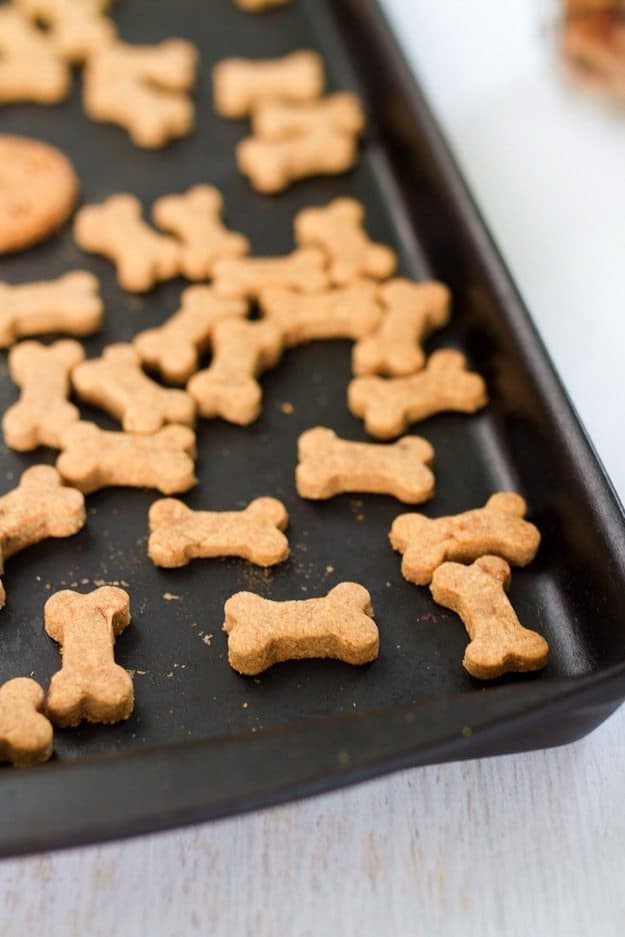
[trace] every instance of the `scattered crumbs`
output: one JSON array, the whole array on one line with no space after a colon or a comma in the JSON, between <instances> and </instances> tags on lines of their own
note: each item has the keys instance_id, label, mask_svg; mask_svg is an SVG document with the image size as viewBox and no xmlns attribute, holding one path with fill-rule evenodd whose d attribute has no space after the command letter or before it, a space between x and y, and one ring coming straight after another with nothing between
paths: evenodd
<instances>
[{"instance_id":1,"label":"scattered crumbs","mask_svg":"<svg viewBox=\"0 0 625 937\"><path fill-rule=\"evenodd\" d=\"M262 682L260 678L254 678L254 683L258 684L256 685L261 685Z\"/></svg>"},{"instance_id":2,"label":"scattered crumbs","mask_svg":"<svg viewBox=\"0 0 625 937\"><path fill-rule=\"evenodd\" d=\"M35 677L35 672L34 670L30 672L30 677L33 678Z\"/></svg>"},{"instance_id":3,"label":"scattered crumbs","mask_svg":"<svg viewBox=\"0 0 625 937\"><path fill-rule=\"evenodd\" d=\"M89 584L90 580L87 578L83 578L79 581L81 585L85 585Z\"/></svg>"},{"instance_id":4,"label":"scattered crumbs","mask_svg":"<svg viewBox=\"0 0 625 937\"><path fill-rule=\"evenodd\" d=\"M247 701L242 703L242 707L243 709L247 709L249 707L249 703Z\"/></svg>"},{"instance_id":5,"label":"scattered crumbs","mask_svg":"<svg viewBox=\"0 0 625 937\"><path fill-rule=\"evenodd\" d=\"M50 589L51 591L52 585L50 583L46 583L45 585L45 589L49 591Z\"/></svg>"},{"instance_id":6,"label":"scattered crumbs","mask_svg":"<svg viewBox=\"0 0 625 937\"><path fill-rule=\"evenodd\" d=\"M391 588L391 582L387 580L385 584L387 588Z\"/></svg>"},{"instance_id":7,"label":"scattered crumbs","mask_svg":"<svg viewBox=\"0 0 625 937\"><path fill-rule=\"evenodd\" d=\"M163 599L167 601L172 601L179 600L183 599L181 595L174 594L169 592L165 592L163 595Z\"/></svg>"},{"instance_id":8,"label":"scattered crumbs","mask_svg":"<svg viewBox=\"0 0 625 937\"><path fill-rule=\"evenodd\" d=\"M186 668L186 664L184 663L174 663L173 666L174 669L180 668L178 669L184 669Z\"/></svg>"},{"instance_id":9,"label":"scattered crumbs","mask_svg":"<svg viewBox=\"0 0 625 937\"><path fill-rule=\"evenodd\" d=\"M361 513L360 513L355 516L355 520L358 521L364 521L365 517L365 515Z\"/></svg>"},{"instance_id":10,"label":"scattered crumbs","mask_svg":"<svg viewBox=\"0 0 625 937\"><path fill-rule=\"evenodd\" d=\"M400 650L401 646L400 644L397 644L396 647L397 650Z\"/></svg>"},{"instance_id":11,"label":"scattered crumbs","mask_svg":"<svg viewBox=\"0 0 625 937\"><path fill-rule=\"evenodd\" d=\"M252 727L251 730L252 733L254 733L258 730L257 729L256 727Z\"/></svg>"},{"instance_id":12,"label":"scattered crumbs","mask_svg":"<svg viewBox=\"0 0 625 937\"><path fill-rule=\"evenodd\" d=\"M129 583L124 580L115 580L93 579L92 581L94 586L98 588L105 586L125 587L129 587ZM90 580L85 580L86 583Z\"/></svg>"},{"instance_id":13,"label":"scattered crumbs","mask_svg":"<svg viewBox=\"0 0 625 937\"><path fill-rule=\"evenodd\" d=\"M13 480L14 476L14 473L10 471L8 472L7 472L5 476L8 481Z\"/></svg>"},{"instance_id":14,"label":"scattered crumbs","mask_svg":"<svg viewBox=\"0 0 625 937\"><path fill-rule=\"evenodd\" d=\"M204 644L210 647L212 643L213 636L212 632L211 634L206 634L202 632L199 635Z\"/></svg>"},{"instance_id":15,"label":"scattered crumbs","mask_svg":"<svg viewBox=\"0 0 625 937\"><path fill-rule=\"evenodd\" d=\"M41 577L38 575L36 575L35 578L37 582L39 582L41 581Z\"/></svg>"},{"instance_id":16,"label":"scattered crumbs","mask_svg":"<svg viewBox=\"0 0 625 937\"><path fill-rule=\"evenodd\" d=\"M148 671L142 670L135 670L134 673L136 675L141 675L139 676L147 675Z\"/></svg>"},{"instance_id":17,"label":"scattered crumbs","mask_svg":"<svg viewBox=\"0 0 625 937\"><path fill-rule=\"evenodd\" d=\"M291 402L287 401L280 403L279 407L282 413L289 415L293 414L295 408Z\"/></svg>"},{"instance_id":18,"label":"scattered crumbs","mask_svg":"<svg viewBox=\"0 0 625 937\"><path fill-rule=\"evenodd\" d=\"M472 731L471 727L465 725L462 729L462 734L464 737L468 737L472 736Z\"/></svg>"},{"instance_id":19,"label":"scattered crumbs","mask_svg":"<svg viewBox=\"0 0 625 937\"><path fill-rule=\"evenodd\" d=\"M134 733L131 733L131 738L134 739L136 738L136 733L132 732Z\"/></svg>"},{"instance_id":20,"label":"scattered crumbs","mask_svg":"<svg viewBox=\"0 0 625 937\"><path fill-rule=\"evenodd\" d=\"M353 701L352 704L353 708L357 708L357 704L358 705L356 701Z\"/></svg>"},{"instance_id":21,"label":"scattered crumbs","mask_svg":"<svg viewBox=\"0 0 625 937\"><path fill-rule=\"evenodd\" d=\"M174 676L173 671L171 671L165 676L168 678L172 678Z\"/></svg>"},{"instance_id":22,"label":"scattered crumbs","mask_svg":"<svg viewBox=\"0 0 625 937\"><path fill-rule=\"evenodd\" d=\"M195 622L192 622L191 625L192 628L197 628L198 626L199 625Z\"/></svg>"},{"instance_id":23,"label":"scattered crumbs","mask_svg":"<svg viewBox=\"0 0 625 937\"><path fill-rule=\"evenodd\" d=\"M349 754L345 751L338 751L337 758L339 765L344 766L348 766L350 763L350 758Z\"/></svg>"},{"instance_id":24,"label":"scattered crumbs","mask_svg":"<svg viewBox=\"0 0 625 937\"><path fill-rule=\"evenodd\" d=\"M302 592L308 592L308 587L304 585L303 585L300 587Z\"/></svg>"},{"instance_id":25,"label":"scattered crumbs","mask_svg":"<svg viewBox=\"0 0 625 937\"><path fill-rule=\"evenodd\" d=\"M420 616L419 617L419 621L428 621L435 622L436 620L436 616L431 613L427 613Z\"/></svg>"},{"instance_id":26,"label":"scattered crumbs","mask_svg":"<svg viewBox=\"0 0 625 937\"><path fill-rule=\"evenodd\" d=\"M335 568L331 565L327 565L325 571L327 575L329 575L333 573Z\"/></svg>"}]
</instances>

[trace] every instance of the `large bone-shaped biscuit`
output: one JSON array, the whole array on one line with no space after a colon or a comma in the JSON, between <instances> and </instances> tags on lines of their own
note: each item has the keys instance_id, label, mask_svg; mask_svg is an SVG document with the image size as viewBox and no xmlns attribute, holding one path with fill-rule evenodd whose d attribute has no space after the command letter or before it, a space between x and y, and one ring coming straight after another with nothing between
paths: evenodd
<instances>
[{"instance_id":1,"label":"large bone-shaped biscuit","mask_svg":"<svg viewBox=\"0 0 625 937\"><path fill-rule=\"evenodd\" d=\"M314 127L305 134L274 141L253 137L246 138L237 145L236 154L238 168L246 176L257 191L270 194L282 191L298 180L321 175L338 175L346 172L355 165L358 152L358 141L355 135L321 124Z\"/></svg>"},{"instance_id":2,"label":"large bone-shaped biscuit","mask_svg":"<svg viewBox=\"0 0 625 937\"><path fill-rule=\"evenodd\" d=\"M301 103L295 104L277 100L262 100L255 106L252 116L252 126L254 134L257 138L273 141L309 133L320 126L330 127L336 130L356 136L360 134L364 126L365 118L360 101L356 95L348 92L338 92L311 103Z\"/></svg>"},{"instance_id":3,"label":"large bone-shaped biscuit","mask_svg":"<svg viewBox=\"0 0 625 937\"><path fill-rule=\"evenodd\" d=\"M85 271L72 271L55 280L15 285L0 282L0 347L8 347L21 337L53 333L64 333L76 336L85 336L97 331L102 321L103 304L99 294L99 284L97 278Z\"/></svg>"},{"instance_id":4,"label":"large bone-shaped biscuit","mask_svg":"<svg viewBox=\"0 0 625 937\"><path fill-rule=\"evenodd\" d=\"M12 0L19 10L32 20L46 26L46 37L55 51L65 60L72 63L82 63L91 55L113 41L116 35L116 31L113 21L104 14L111 4L111 0Z\"/></svg>"},{"instance_id":5,"label":"large bone-shaped biscuit","mask_svg":"<svg viewBox=\"0 0 625 937\"><path fill-rule=\"evenodd\" d=\"M130 624L129 598L125 590L105 585L88 594L81 594L71 590L63 590L51 596L44 606L44 621L46 633L62 647L62 668L52 676L47 696L47 710L52 721L59 726L76 726L83 720L95 723L112 723L127 719L132 712L134 701L133 683L129 673L114 661L114 639Z\"/></svg>"},{"instance_id":6,"label":"large bone-shaped biscuit","mask_svg":"<svg viewBox=\"0 0 625 937\"><path fill-rule=\"evenodd\" d=\"M59 56L50 40L15 8L4 4L0 9L0 104L19 102L33 102L41 104L52 104L63 100L69 92L71 83L71 72Z\"/></svg>"},{"instance_id":7,"label":"large bone-shaped biscuit","mask_svg":"<svg viewBox=\"0 0 625 937\"><path fill-rule=\"evenodd\" d=\"M241 58L226 59L218 63L213 70L213 94L215 109L222 117L241 118L249 114L257 102L266 99L275 99L299 103L313 100L322 94L325 84L322 59L317 53L309 51L298 51L278 59L254 61Z\"/></svg>"},{"instance_id":8,"label":"large bone-shaped biscuit","mask_svg":"<svg viewBox=\"0 0 625 937\"><path fill-rule=\"evenodd\" d=\"M406 579L419 585L424 585L430 582L435 569L446 561L470 562L485 554L497 554L513 565L524 566L533 560L540 543L540 533L536 527L524 519L527 507L523 498L514 492L499 492L492 495L483 507L455 515L432 519L419 514L404 514L397 517L391 527L390 540L393 548L403 554L402 573Z\"/></svg>"},{"instance_id":9,"label":"large bone-shaped biscuit","mask_svg":"<svg viewBox=\"0 0 625 937\"><path fill-rule=\"evenodd\" d=\"M40 445L59 448L62 434L68 426L80 419L78 409L67 400L70 390L70 374L73 368L83 360L84 352L81 344L72 340L61 340L49 346L33 341L26 341L13 347L9 355L9 369L12 379L21 389L21 396L18 402L6 410L2 422L5 441L9 447L19 451L29 451Z\"/></svg>"},{"instance_id":10,"label":"large bone-shaped biscuit","mask_svg":"<svg viewBox=\"0 0 625 937\"><path fill-rule=\"evenodd\" d=\"M231 667L240 673L253 676L262 672L276 663L292 659L325 658L337 659L349 664L360 665L371 662L378 656L379 644L378 629L372 617L371 599L367 590L359 584L344 582L334 587L324 598L281 602L271 601L249 592L239 592L226 601L224 629L228 634L228 657Z\"/></svg>"},{"instance_id":11,"label":"large bone-shaped biscuit","mask_svg":"<svg viewBox=\"0 0 625 937\"><path fill-rule=\"evenodd\" d=\"M429 466L434 458L434 450L426 440L416 436L407 436L390 445L371 444L348 441L340 438L330 429L318 427L306 431L299 439L299 463L296 470L296 488L301 497L312 499L326 499L345 492L387 494L407 503L420 503L433 496L435 479Z\"/></svg>"},{"instance_id":12,"label":"large bone-shaped biscuit","mask_svg":"<svg viewBox=\"0 0 625 937\"><path fill-rule=\"evenodd\" d=\"M495 678L509 672L523 672L539 670L548 662L549 645L541 635L522 626L506 594L510 579L510 566L500 557L486 555L479 558L470 567L448 561L437 568L434 573L430 589L435 601L457 613L464 623L471 640L465 651L463 666L473 676L482 680Z\"/></svg>"},{"instance_id":13,"label":"large bone-shaped biscuit","mask_svg":"<svg viewBox=\"0 0 625 937\"><path fill-rule=\"evenodd\" d=\"M352 283L347 286L312 295L298 293L294 290L276 287L260 291L259 302L264 317L278 326L282 332L287 347L320 339L359 339L375 330L382 316L382 310L376 299L376 285L365 280Z\"/></svg>"},{"instance_id":14,"label":"large bone-shaped biscuit","mask_svg":"<svg viewBox=\"0 0 625 937\"><path fill-rule=\"evenodd\" d=\"M270 257L255 257L236 259L222 259L215 264L213 285L217 294L225 297L257 299L263 289L277 287L295 290L306 293L317 293L327 288L329 282L325 269L325 257L321 251L314 249L297 250L286 256Z\"/></svg>"},{"instance_id":15,"label":"large bone-shaped biscuit","mask_svg":"<svg viewBox=\"0 0 625 937\"><path fill-rule=\"evenodd\" d=\"M289 552L288 540L284 534L288 521L287 511L281 502L271 497L263 497L253 500L243 511L193 511L177 499L163 499L155 502L150 508L149 517L150 536L148 546L148 554L156 566L172 568L186 565L192 558L208 558L232 556L243 558L256 565L267 567L285 561Z\"/></svg>"},{"instance_id":16,"label":"large bone-shaped biscuit","mask_svg":"<svg viewBox=\"0 0 625 937\"><path fill-rule=\"evenodd\" d=\"M195 433L187 426L170 425L151 436L103 431L93 423L79 422L66 431L62 440L63 451L57 461L57 468L63 479L87 495L103 487L120 486L154 488L166 495L185 492L198 483L194 473Z\"/></svg>"},{"instance_id":17,"label":"large bone-shaped biscuit","mask_svg":"<svg viewBox=\"0 0 625 937\"><path fill-rule=\"evenodd\" d=\"M17 677L6 682L0 688L0 762L9 762L16 766L22 767L47 761L51 757L53 746L53 731L51 723L44 714L45 695L43 689L35 680L25 677Z\"/></svg>"}]
</instances>

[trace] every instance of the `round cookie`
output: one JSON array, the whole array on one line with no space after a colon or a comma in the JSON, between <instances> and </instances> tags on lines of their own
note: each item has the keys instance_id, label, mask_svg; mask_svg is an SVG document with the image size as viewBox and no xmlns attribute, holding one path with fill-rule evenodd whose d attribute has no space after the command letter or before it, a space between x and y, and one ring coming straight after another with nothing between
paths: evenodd
<instances>
[{"instance_id":1,"label":"round cookie","mask_svg":"<svg viewBox=\"0 0 625 937\"><path fill-rule=\"evenodd\" d=\"M28 138L0 134L0 254L23 249L41 241L53 234L67 219L72 211L76 201L79 183L75 170L67 158L57 149L45 143Z\"/></svg>"}]
</instances>

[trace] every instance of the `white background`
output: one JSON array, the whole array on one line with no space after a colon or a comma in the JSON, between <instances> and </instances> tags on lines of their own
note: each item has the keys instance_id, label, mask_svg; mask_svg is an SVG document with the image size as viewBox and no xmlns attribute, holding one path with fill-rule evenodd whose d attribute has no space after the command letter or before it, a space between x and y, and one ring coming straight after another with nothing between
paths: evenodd
<instances>
[{"instance_id":1,"label":"white background","mask_svg":"<svg viewBox=\"0 0 625 937\"><path fill-rule=\"evenodd\" d=\"M79 935L84 937L205 934L214 937L335 937L413 937L527 937L621 937L625 932L625 715L623 710L581 743L558 750L411 771L350 790L246 817L130 842L0 864L1 934ZM622 384L625 325L625 119L571 93L554 74L552 10L538 0L385 0L498 242L509 263L570 392L621 494L625 493L625 425Z\"/></svg>"}]
</instances>

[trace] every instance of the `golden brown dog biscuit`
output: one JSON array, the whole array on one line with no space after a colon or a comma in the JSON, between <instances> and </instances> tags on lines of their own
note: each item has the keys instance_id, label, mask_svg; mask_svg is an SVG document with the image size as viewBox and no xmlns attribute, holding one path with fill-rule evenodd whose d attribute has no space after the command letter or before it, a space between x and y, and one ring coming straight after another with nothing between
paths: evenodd
<instances>
[{"instance_id":1,"label":"golden brown dog biscuit","mask_svg":"<svg viewBox=\"0 0 625 937\"><path fill-rule=\"evenodd\" d=\"M98 330L102 322L103 304L99 294L99 282L93 275L85 271L72 271L55 280L15 285L0 282L0 347L8 347L21 337L52 333L64 333L77 336L89 335Z\"/></svg>"},{"instance_id":2,"label":"golden brown dog biscuit","mask_svg":"<svg viewBox=\"0 0 625 937\"><path fill-rule=\"evenodd\" d=\"M360 665L371 662L378 656L379 646L378 628L374 622L370 595L364 587L356 583L344 582L332 588L326 597L295 601L278 602L268 600L249 592L239 592L226 601L224 629L228 634L228 658L231 667L242 674L253 676L282 661L313 658L334 658L349 664Z\"/></svg>"},{"instance_id":3,"label":"golden brown dog biscuit","mask_svg":"<svg viewBox=\"0 0 625 937\"><path fill-rule=\"evenodd\" d=\"M446 561L470 562L485 554L497 554L513 565L524 566L534 559L540 543L540 533L535 526L524 519L527 508L523 497L511 492L498 492L491 496L484 507L459 514L432 519L419 514L404 514L397 517L391 527L390 540L393 548L403 554L402 573L406 579L419 585L425 585L430 582L435 569Z\"/></svg>"},{"instance_id":4,"label":"golden brown dog biscuit","mask_svg":"<svg viewBox=\"0 0 625 937\"><path fill-rule=\"evenodd\" d=\"M259 12L274 7L283 6L293 1L291 0L235 0L236 5L247 12Z\"/></svg>"},{"instance_id":5,"label":"golden brown dog biscuit","mask_svg":"<svg viewBox=\"0 0 625 937\"><path fill-rule=\"evenodd\" d=\"M145 366L159 371L166 380L176 384L184 383L199 369L199 357L210 345L213 330L219 321L231 318L245 318L248 311L247 301L240 299L227 299L217 296L211 287L198 285L187 288L181 295L181 308L161 326L140 332L133 340L134 346Z\"/></svg>"},{"instance_id":6,"label":"golden brown dog biscuit","mask_svg":"<svg viewBox=\"0 0 625 937\"><path fill-rule=\"evenodd\" d=\"M299 463L296 470L296 485L299 496L310 499L326 499L345 492L387 494L407 503L420 503L433 496L435 480L430 467L434 457L434 450L426 440L417 436L404 437L391 445L369 444L340 439L331 429L317 427L304 432L299 439Z\"/></svg>"},{"instance_id":7,"label":"golden brown dog biscuit","mask_svg":"<svg viewBox=\"0 0 625 937\"><path fill-rule=\"evenodd\" d=\"M453 562L445 562L435 570L430 587L434 600L457 613L464 623L471 640L465 651L463 666L474 677L484 680L495 678L509 672L523 672L539 670L546 665L550 647L541 635L522 626L506 594L510 579L510 567L501 557L485 555L479 558L469 567Z\"/></svg>"},{"instance_id":8,"label":"golden brown dog biscuit","mask_svg":"<svg viewBox=\"0 0 625 937\"><path fill-rule=\"evenodd\" d=\"M133 292L143 292L152 288L157 282L170 279L180 274L181 246L175 239L158 233L143 220L140 201L128 193L108 197L103 203L84 206L76 215L74 226L74 234L77 244L86 251L103 255L116 265L118 280L123 289Z\"/></svg>"},{"instance_id":9,"label":"golden brown dog biscuit","mask_svg":"<svg viewBox=\"0 0 625 937\"><path fill-rule=\"evenodd\" d=\"M63 479L86 494L111 486L154 488L167 495L185 492L198 483L194 474L195 436L193 430L186 426L168 425L152 436L103 431L93 423L79 422L66 431L62 440L63 451L57 461L57 468Z\"/></svg>"},{"instance_id":10,"label":"golden brown dog biscuit","mask_svg":"<svg viewBox=\"0 0 625 937\"><path fill-rule=\"evenodd\" d=\"M364 127L365 117L360 100L355 94L348 92L337 92L312 103L291 103L272 99L259 101L254 107L252 115L252 127L255 138L274 141L296 136L306 135L321 126L356 136L360 135Z\"/></svg>"},{"instance_id":11,"label":"golden brown dog biscuit","mask_svg":"<svg viewBox=\"0 0 625 937\"><path fill-rule=\"evenodd\" d=\"M46 28L45 36L56 53L63 59L71 63L82 63L91 55L112 42L116 36L115 24L104 14L111 4L111 0L13 0L14 5L26 16L38 24L43 24Z\"/></svg>"},{"instance_id":12,"label":"golden brown dog biscuit","mask_svg":"<svg viewBox=\"0 0 625 937\"><path fill-rule=\"evenodd\" d=\"M274 141L251 137L244 139L237 145L236 154L238 168L249 180L252 186L259 192L270 194L282 191L298 180L321 175L338 175L346 172L355 165L358 153L358 141L356 136L319 123L305 134Z\"/></svg>"},{"instance_id":13,"label":"golden brown dog biscuit","mask_svg":"<svg viewBox=\"0 0 625 937\"><path fill-rule=\"evenodd\" d=\"M2 422L5 441L10 448L20 451L29 451L41 445L59 449L61 435L67 427L80 419L78 409L68 401L71 370L84 359L84 350L78 342L71 340L61 340L48 347L34 341L27 341L14 346L9 355L9 369L12 379L21 389L21 396L18 402L6 410Z\"/></svg>"},{"instance_id":14,"label":"golden brown dog biscuit","mask_svg":"<svg viewBox=\"0 0 625 937\"><path fill-rule=\"evenodd\" d=\"M257 299L263 289L274 287L281 287L307 293L317 293L327 288L329 282L325 269L325 259L321 251L313 249L297 250L286 256L270 257L256 257L220 260L215 265L213 286L217 294L224 297Z\"/></svg>"},{"instance_id":15,"label":"golden brown dog biscuit","mask_svg":"<svg viewBox=\"0 0 625 937\"><path fill-rule=\"evenodd\" d=\"M155 565L168 568L185 566L192 558L240 557L258 566L268 567L284 561L289 553L288 541L283 532L288 524L288 514L283 504L270 496L254 499L243 511L193 511L177 499L162 499L153 503L149 512L150 535L147 553Z\"/></svg>"},{"instance_id":16,"label":"golden brown dog biscuit","mask_svg":"<svg viewBox=\"0 0 625 937\"><path fill-rule=\"evenodd\" d=\"M359 339L375 330L382 317L382 310L376 299L376 285L363 279L347 286L316 294L302 294L290 289L275 287L262 290L259 296L259 303L264 317L278 326L288 347L320 339Z\"/></svg>"},{"instance_id":17,"label":"golden brown dog biscuit","mask_svg":"<svg viewBox=\"0 0 625 937\"><path fill-rule=\"evenodd\" d=\"M364 229L364 207L357 201L350 198L337 198L326 206L308 208L299 212L295 219L295 231L297 243L302 247L315 247L323 249L329 259L329 274L333 283L341 285L361 277L370 277L374 279L385 279L394 273L397 261L394 251L384 245L372 243Z\"/></svg>"},{"instance_id":18,"label":"golden brown dog biscuit","mask_svg":"<svg viewBox=\"0 0 625 937\"><path fill-rule=\"evenodd\" d=\"M55 104L67 97L71 84L71 73L66 63L62 61L50 39L32 24L16 7L7 4L0 7L0 104L23 102L32 102L40 104ZM0 165L4 166L4 154L0 154Z\"/></svg>"},{"instance_id":19,"label":"golden brown dog biscuit","mask_svg":"<svg viewBox=\"0 0 625 937\"><path fill-rule=\"evenodd\" d=\"M424 366L425 358L422 343L432 331L446 325L449 319L450 294L446 286L437 282L415 283L405 279L395 279L379 287L378 295L385 308L385 313L376 331L360 340L354 348L352 360L354 373L358 375L377 374L387 376L406 376L417 372Z\"/></svg>"},{"instance_id":20,"label":"golden brown dog biscuit","mask_svg":"<svg viewBox=\"0 0 625 937\"><path fill-rule=\"evenodd\" d=\"M44 608L44 622L46 633L62 647L62 668L52 676L47 696L47 711L52 722L59 726L76 726L83 720L93 723L111 724L129 718L135 701L131 675L113 659L115 639L130 623L129 597L125 591L116 587L104 586L84 595L71 590L58 591L48 599Z\"/></svg>"},{"instance_id":21,"label":"golden brown dog biscuit","mask_svg":"<svg viewBox=\"0 0 625 937\"><path fill-rule=\"evenodd\" d=\"M377 376L359 377L351 381L348 388L348 400L350 411L356 416L364 419L367 432L378 439L388 439L403 433L411 423L417 422L437 413L448 411L473 413L485 406L488 400L484 381L477 373L467 371L465 356L455 350L445 349L431 355L424 370L409 377L385 379Z\"/></svg>"},{"instance_id":22,"label":"golden brown dog biscuit","mask_svg":"<svg viewBox=\"0 0 625 937\"><path fill-rule=\"evenodd\" d=\"M47 761L51 756L53 748L53 731L51 723L44 714L45 695L43 689L35 680L25 677L17 677L6 682L0 688L0 762L9 762L15 766L22 767Z\"/></svg>"},{"instance_id":23,"label":"golden brown dog biscuit","mask_svg":"<svg viewBox=\"0 0 625 937\"><path fill-rule=\"evenodd\" d=\"M297 51L281 58L255 61L242 58L230 58L219 62L213 70L213 94L215 109L222 117L239 118L247 116L258 102L265 99L275 99L292 102L308 102L317 98L323 93L325 81L322 58L316 53L311 51Z\"/></svg>"}]
</instances>

